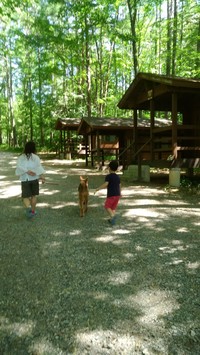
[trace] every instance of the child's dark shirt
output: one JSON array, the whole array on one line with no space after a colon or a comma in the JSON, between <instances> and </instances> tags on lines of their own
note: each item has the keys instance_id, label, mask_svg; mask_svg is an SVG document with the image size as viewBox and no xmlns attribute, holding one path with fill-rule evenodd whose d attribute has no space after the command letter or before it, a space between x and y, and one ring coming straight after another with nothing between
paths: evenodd
<instances>
[{"instance_id":1,"label":"child's dark shirt","mask_svg":"<svg viewBox=\"0 0 200 355\"><path fill-rule=\"evenodd\" d=\"M119 176L115 173L110 173L105 177L105 181L108 182L107 193L107 197L118 196L120 196L120 180Z\"/></svg>"}]
</instances>

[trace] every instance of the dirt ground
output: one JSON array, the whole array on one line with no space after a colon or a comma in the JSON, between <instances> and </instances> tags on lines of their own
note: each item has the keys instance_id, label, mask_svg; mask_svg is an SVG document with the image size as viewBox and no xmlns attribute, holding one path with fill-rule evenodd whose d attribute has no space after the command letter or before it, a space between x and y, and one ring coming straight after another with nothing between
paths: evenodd
<instances>
[{"instance_id":1,"label":"dirt ground","mask_svg":"<svg viewBox=\"0 0 200 355\"><path fill-rule=\"evenodd\" d=\"M122 198L119 203L117 224L113 227L109 226L103 204L106 194L105 190L94 195L94 189L104 182L104 172L89 168L85 169L84 163L59 160L46 160L42 163L46 169L47 184L41 186L36 218L26 219L20 196L20 184L14 173L17 156L10 153L0 153L0 224L1 228L0 239L1 246L0 251L0 355L7 355L97 355L200 355L200 254L199 250L200 198L198 194L165 189L166 182L152 181L148 184L130 183L124 182L122 174ZM80 219L77 197L79 175L88 175L90 192L88 214Z\"/></svg>"}]
</instances>

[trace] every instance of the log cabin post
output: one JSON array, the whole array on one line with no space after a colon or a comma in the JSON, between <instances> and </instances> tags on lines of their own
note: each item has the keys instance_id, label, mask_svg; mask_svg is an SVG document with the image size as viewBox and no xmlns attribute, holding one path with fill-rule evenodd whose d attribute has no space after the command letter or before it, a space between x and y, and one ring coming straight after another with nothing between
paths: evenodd
<instances>
[{"instance_id":1,"label":"log cabin post","mask_svg":"<svg viewBox=\"0 0 200 355\"><path fill-rule=\"evenodd\" d=\"M177 93L173 92L172 95L172 154L176 160L177 158Z\"/></svg>"},{"instance_id":2,"label":"log cabin post","mask_svg":"<svg viewBox=\"0 0 200 355\"><path fill-rule=\"evenodd\" d=\"M60 154L63 153L63 149L62 140L62 128L60 131L60 146L59 153L59 157L60 159Z\"/></svg>"},{"instance_id":3,"label":"log cabin post","mask_svg":"<svg viewBox=\"0 0 200 355\"><path fill-rule=\"evenodd\" d=\"M90 141L91 145L90 147L91 153L91 165L93 168L94 164L94 137L92 133L91 132L90 137L91 143Z\"/></svg>"},{"instance_id":4,"label":"log cabin post","mask_svg":"<svg viewBox=\"0 0 200 355\"><path fill-rule=\"evenodd\" d=\"M89 156L91 160L90 164L91 162L91 167L92 165L92 137L91 132L89 136L88 134L88 145L87 149L88 159L88 164L89 162Z\"/></svg>"},{"instance_id":5,"label":"log cabin post","mask_svg":"<svg viewBox=\"0 0 200 355\"><path fill-rule=\"evenodd\" d=\"M66 147L66 158L69 160L71 160L73 151L73 147L71 143L71 133L69 129L67 131L67 142L65 143Z\"/></svg>"},{"instance_id":6,"label":"log cabin post","mask_svg":"<svg viewBox=\"0 0 200 355\"><path fill-rule=\"evenodd\" d=\"M141 157L141 153L139 153L138 158L137 162L138 160L138 181L141 181L142 177L142 166Z\"/></svg>"},{"instance_id":7,"label":"log cabin post","mask_svg":"<svg viewBox=\"0 0 200 355\"><path fill-rule=\"evenodd\" d=\"M153 134L154 130L155 120L155 106L154 101L152 98L150 101L150 139L151 137L150 146L150 155L152 162L155 159L154 148Z\"/></svg>"},{"instance_id":8,"label":"log cabin post","mask_svg":"<svg viewBox=\"0 0 200 355\"><path fill-rule=\"evenodd\" d=\"M88 136L86 133L85 138L85 152L86 156L85 154L86 162L86 168L88 165L88 154L89 156L88 149Z\"/></svg>"},{"instance_id":9,"label":"log cabin post","mask_svg":"<svg viewBox=\"0 0 200 355\"><path fill-rule=\"evenodd\" d=\"M97 143L97 161L99 165L100 162L100 138L98 129L96 133ZM103 161L102 164L103 166Z\"/></svg>"},{"instance_id":10,"label":"log cabin post","mask_svg":"<svg viewBox=\"0 0 200 355\"><path fill-rule=\"evenodd\" d=\"M134 110L134 118L133 116L134 122L134 132L133 130L134 136L134 151L133 149L134 159L135 157L137 161L138 167L138 181L142 180L141 179L142 172L141 171L141 160L140 153L136 158L136 155L138 148L138 125L137 114L137 110Z\"/></svg>"},{"instance_id":11,"label":"log cabin post","mask_svg":"<svg viewBox=\"0 0 200 355\"><path fill-rule=\"evenodd\" d=\"M134 110L133 113L133 153L134 161L136 157L137 147L138 139L137 141L138 131L137 115L137 110Z\"/></svg>"},{"instance_id":12,"label":"log cabin post","mask_svg":"<svg viewBox=\"0 0 200 355\"><path fill-rule=\"evenodd\" d=\"M64 136L63 140L64 144L64 154L63 158L66 159L66 132L64 129Z\"/></svg>"}]
</instances>

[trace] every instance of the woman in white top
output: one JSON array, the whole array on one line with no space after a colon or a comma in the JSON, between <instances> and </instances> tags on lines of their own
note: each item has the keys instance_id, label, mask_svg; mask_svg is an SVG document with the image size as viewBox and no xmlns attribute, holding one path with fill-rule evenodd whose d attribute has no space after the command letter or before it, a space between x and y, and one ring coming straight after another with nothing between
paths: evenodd
<instances>
[{"instance_id":1,"label":"woman in white top","mask_svg":"<svg viewBox=\"0 0 200 355\"><path fill-rule=\"evenodd\" d=\"M45 181L44 175L45 171L41 164L40 159L38 155L36 155L36 147L34 142L28 141L25 146L24 153L20 155L17 162L16 171L15 170L16 175L20 177L23 202L26 208L26 213L27 217L31 217L35 216L36 212L35 210L37 201L37 195L39 195L39 179L41 179L43 184Z\"/></svg>"}]
</instances>

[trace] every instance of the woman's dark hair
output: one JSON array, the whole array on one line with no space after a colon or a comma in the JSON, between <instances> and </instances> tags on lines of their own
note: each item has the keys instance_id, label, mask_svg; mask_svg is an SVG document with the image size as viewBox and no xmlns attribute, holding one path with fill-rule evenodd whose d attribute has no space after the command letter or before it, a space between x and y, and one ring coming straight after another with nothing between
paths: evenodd
<instances>
[{"instance_id":1,"label":"woman's dark hair","mask_svg":"<svg viewBox=\"0 0 200 355\"><path fill-rule=\"evenodd\" d=\"M34 155L36 152L36 147L34 142L32 141L28 141L30 142L27 142L25 146L24 152L28 158L29 157L31 157L29 156L33 153Z\"/></svg>"},{"instance_id":2,"label":"woman's dark hair","mask_svg":"<svg viewBox=\"0 0 200 355\"><path fill-rule=\"evenodd\" d=\"M115 160L111 161L109 164L109 168L113 171L117 171L118 167L118 162Z\"/></svg>"}]
</instances>

